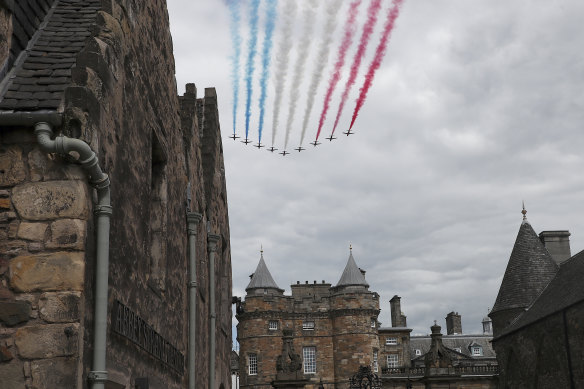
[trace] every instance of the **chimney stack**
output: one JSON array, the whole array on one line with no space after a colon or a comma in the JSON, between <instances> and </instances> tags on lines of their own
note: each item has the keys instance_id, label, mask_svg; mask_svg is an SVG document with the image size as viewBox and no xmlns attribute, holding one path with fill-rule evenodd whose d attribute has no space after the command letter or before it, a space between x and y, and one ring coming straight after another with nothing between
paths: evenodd
<instances>
[{"instance_id":1,"label":"chimney stack","mask_svg":"<svg viewBox=\"0 0 584 389\"><path fill-rule=\"evenodd\" d=\"M448 335L458 334L462 334L462 330L461 317L458 313L459 312L451 312L449 313L448 313L446 318L447 334Z\"/></svg>"},{"instance_id":2,"label":"chimney stack","mask_svg":"<svg viewBox=\"0 0 584 389\"><path fill-rule=\"evenodd\" d=\"M401 311L401 305L400 300L402 299L398 296L396 294L390 301L391 315L391 319L392 327L407 327L406 321L406 317Z\"/></svg>"},{"instance_id":3,"label":"chimney stack","mask_svg":"<svg viewBox=\"0 0 584 389\"><path fill-rule=\"evenodd\" d=\"M548 251L556 263L559 264L570 258L571 254L569 238L571 234L568 230L559 230L557 231L542 231L539 235L540 240L545 247Z\"/></svg>"}]
</instances>

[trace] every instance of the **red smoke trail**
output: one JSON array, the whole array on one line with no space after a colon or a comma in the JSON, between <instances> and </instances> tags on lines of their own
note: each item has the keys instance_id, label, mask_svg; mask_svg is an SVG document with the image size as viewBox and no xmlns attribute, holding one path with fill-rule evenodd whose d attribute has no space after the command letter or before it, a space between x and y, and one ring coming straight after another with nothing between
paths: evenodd
<instances>
[{"instance_id":1,"label":"red smoke trail","mask_svg":"<svg viewBox=\"0 0 584 389\"><path fill-rule=\"evenodd\" d=\"M364 84L360 89L360 94L356 102L356 106L351 120L350 129L352 129L353 125L364 102L375 75L375 73L380 66L386 51L387 45L396 20L399 15L399 8L402 4L404 0L393 0L393 4L389 11L388 16L381 39L376 49L375 55L366 75Z\"/></svg>"},{"instance_id":2,"label":"red smoke trail","mask_svg":"<svg viewBox=\"0 0 584 389\"><path fill-rule=\"evenodd\" d=\"M355 28L355 22L359 5L360 5L362 0L355 0L350 4L349 17L345 25L344 35L338 54L337 62L335 64L334 72L330 80L328 88L325 97L324 106L320 118L319 125L316 137L316 140L318 140L330 103L331 97L336 85L341 77L340 73L344 63L346 54L351 44Z\"/></svg>"},{"instance_id":3,"label":"red smoke trail","mask_svg":"<svg viewBox=\"0 0 584 389\"><path fill-rule=\"evenodd\" d=\"M348 96L350 90L355 82L361 62L366 52L366 49L375 25L379 11L381 7L381 0L373 0L368 10L368 14L366 23L364 27L359 46L354 58L348 82L346 84L339 106L332 132L334 134Z\"/></svg>"}]
</instances>

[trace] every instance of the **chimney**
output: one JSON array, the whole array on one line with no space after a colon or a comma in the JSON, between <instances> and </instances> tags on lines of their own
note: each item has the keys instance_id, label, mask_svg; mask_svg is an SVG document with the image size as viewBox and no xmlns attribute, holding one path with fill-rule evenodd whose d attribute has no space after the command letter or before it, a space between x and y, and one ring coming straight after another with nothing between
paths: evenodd
<instances>
[{"instance_id":1,"label":"chimney","mask_svg":"<svg viewBox=\"0 0 584 389\"><path fill-rule=\"evenodd\" d=\"M447 335L460 334L462 334L461 316L456 312L450 312L445 319L446 319L447 333Z\"/></svg>"},{"instance_id":2,"label":"chimney","mask_svg":"<svg viewBox=\"0 0 584 389\"><path fill-rule=\"evenodd\" d=\"M556 263L559 264L570 258L571 254L569 238L571 234L568 230L560 230L558 231L542 231L539 235L540 240L545 247L548 251Z\"/></svg>"},{"instance_id":3,"label":"chimney","mask_svg":"<svg viewBox=\"0 0 584 389\"><path fill-rule=\"evenodd\" d=\"M402 299L398 296L396 294L390 301L391 315L391 319L392 327L406 327L406 316L402 314L401 309L401 305L400 300Z\"/></svg>"}]
</instances>

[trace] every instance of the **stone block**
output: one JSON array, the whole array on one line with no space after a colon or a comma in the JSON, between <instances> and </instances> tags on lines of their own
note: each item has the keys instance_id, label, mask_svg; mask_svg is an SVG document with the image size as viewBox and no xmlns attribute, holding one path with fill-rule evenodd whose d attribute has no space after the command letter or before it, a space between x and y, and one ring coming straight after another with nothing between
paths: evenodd
<instances>
[{"instance_id":1,"label":"stone block","mask_svg":"<svg viewBox=\"0 0 584 389\"><path fill-rule=\"evenodd\" d=\"M22 182L26 179L26 171L23 160L22 149L17 146L0 146L0 187L5 186L12 186Z\"/></svg>"},{"instance_id":2,"label":"stone block","mask_svg":"<svg viewBox=\"0 0 584 389\"><path fill-rule=\"evenodd\" d=\"M10 199L8 198L0 198L0 209L10 209L11 205Z\"/></svg>"},{"instance_id":3,"label":"stone block","mask_svg":"<svg viewBox=\"0 0 584 389\"><path fill-rule=\"evenodd\" d=\"M14 326L20 323L28 321L30 317L31 311L31 305L26 301L0 301L0 322L1 322L9 326Z\"/></svg>"},{"instance_id":4,"label":"stone block","mask_svg":"<svg viewBox=\"0 0 584 389\"><path fill-rule=\"evenodd\" d=\"M77 388L77 369L75 359L71 358L54 358L52 359L33 361L31 363L31 371L33 388L38 389L71 388Z\"/></svg>"},{"instance_id":5,"label":"stone block","mask_svg":"<svg viewBox=\"0 0 584 389\"><path fill-rule=\"evenodd\" d=\"M45 239L45 233L47 229L47 223L41 223L21 222L18 228L17 235L18 238L28 240L37 241L41 241Z\"/></svg>"},{"instance_id":6,"label":"stone block","mask_svg":"<svg viewBox=\"0 0 584 389\"><path fill-rule=\"evenodd\" d=\"M84 252L54 252L56 253L29 255L25 255L14 258L10 261L9 268L10 286L16 290L21 292L42 291L47 291L82 290L83 286L84 268Z\"/></svg>"},{"instance_id":7,"label":"stone block","mask_svg":"<svg viewBox=\"0 0 584 389\"><path fill-rule=\"evenodd\" d=\"M72 356L77 353L78 335L79 326L76 322L71 324L51 324L23 327L17 330L14 338L18 353L23 358L31 359L50 358L64 356Z\"/></svg>"},{"instance_id":8,"label":"stone block","mask_svg":"<svg viewBox=\"0 0 584 389\"><path fill-rule=\"evenodd\" d=\"M12 354L6 345L0 345L0 363L7 362L13 359L13 355Z\"/></svg>"},{"instance_id":9,"label":"stone block","mask_svg":"<svg viewBox=\"0 0 584 389\"><path fill-rule=\"evenodd\" d=\"M83 181L74 180L70 181L54 181L22 184L13 188L12 197L13 204L19 215L26 220L49 220L61 218L71 218L86 219L89 214L89 196L86 184Z\"/></svg>"},{"instance_id":10,"label":"stone block","mask_svg":"<svg viewBox=\"0 0 584 389\"><path fill-rule=\"evenodd\" d=\"M0 364L0 373L2 389L26 389L22 362L14 361L8 364Z\"/></svg>"},{"instance_id":11,"label":"stone block","mask_svg":"<svg viewBox=\"0 0 584 389\"><path fill-rule=\"evenodd\" d=\"M44 293L39 300L39 310L41 319L42 319L48 322L71 322L79 320L80 311L81 293L77 292L72 292L68 293Z\"/></svg>"},{"instance_id":12,"label":"stone block","mask_svg":"<svg viewBox=\"0 0 584 389\"><path fill-rule=\"evenodd\" d=\"M61 219L50 224L50 239L46 244L46 248L65 248L84 249L86 230L86 225L85 221L77 219Z\"/></svg>"},{"instance_id":13,"label":"stone block","mask_svg":"<svg viewBox=\"0 0 584 389\"><path fill-rule=\"evenodd\" d=\"M27 245L25 241L15 240L7 240L3 241L0 241L0 253L1 253L10 257L15 257L21 254L21 252L26 251Z\"/></svg>"}]
</instances>

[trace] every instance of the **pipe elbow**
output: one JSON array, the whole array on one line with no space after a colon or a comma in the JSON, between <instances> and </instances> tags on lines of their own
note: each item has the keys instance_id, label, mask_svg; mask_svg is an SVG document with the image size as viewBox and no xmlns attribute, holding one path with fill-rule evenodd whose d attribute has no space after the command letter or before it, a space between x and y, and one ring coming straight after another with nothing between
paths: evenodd
<instances>
[{"instance_id":1,"label":"pipe elbow","mask_svg":"<svg viewBox=\"0 0 584 389\"><path fill-rule=\"evenodd\" d=\"M50 153L56 152L56 142L53 140L51 138L53 134L52 128L50 124L46 122L40 122L35 124L35 128L34 133L36 135L38 144L43 151Z\"/></svg>"}]
</instances>

